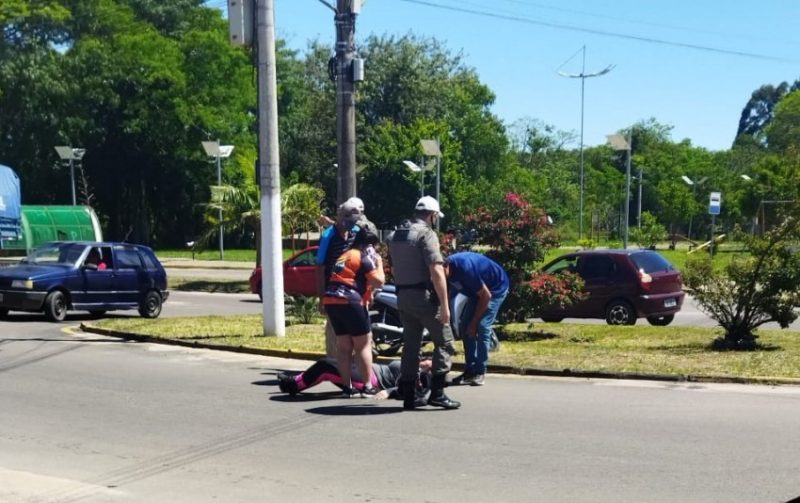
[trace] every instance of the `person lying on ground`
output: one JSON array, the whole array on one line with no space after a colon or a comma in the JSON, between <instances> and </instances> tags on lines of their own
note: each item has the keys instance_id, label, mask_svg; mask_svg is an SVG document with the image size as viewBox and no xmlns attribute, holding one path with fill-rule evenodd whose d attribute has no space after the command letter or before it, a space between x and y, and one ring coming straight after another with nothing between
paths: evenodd
<instances>
[{"instance_id":1,"label":"person lying on ground","mask_svg":"<svg viewBox=\"0 0 800 503\"><path fill-rule=\"evenodd\" d=\"M293 395L324 382L329 382L343 389L344 385L336 364L335 360L328 358L322 358L301 373L293 376L282 374L278 374L280 391ZM401 362L396 360L387 364L383 363L372 363L372 387L380 391L372 397L376 399L400 398L398 387L401 371ZM419 364L419 377L417 385L417 392L424 395L429 390L431 359L422 359ZM351 386L357 390L361 391L366 387L360 372L354 365L352 371Z\"/></svg>"}]
</instances>

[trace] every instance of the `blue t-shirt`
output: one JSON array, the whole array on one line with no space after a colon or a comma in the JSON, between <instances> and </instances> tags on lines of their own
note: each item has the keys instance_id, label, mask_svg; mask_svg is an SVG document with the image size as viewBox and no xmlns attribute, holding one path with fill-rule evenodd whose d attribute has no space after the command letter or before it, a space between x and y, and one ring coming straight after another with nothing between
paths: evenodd
<instances>
[{"instance_id":1,"label":"blue t-shirt","mask_svg":"<svg viewBox=\"0 0 800 503\"><path fill-rule=\"evenodd\" d=\"M489 290L493 297L508 290L510 281L506 271L498 264L482 254L471 252L460 252L447 257L450 271L447 279L451 288L457 292L472 298L476 297L484 283Z\"/></svg>"},{"instance_id":2,"label":"blue t-shirt","mask_svg":"<svg viewBox=\"0 0 800 503\"><path fill-rule=\"evenodd\" d=\"M356 226L349 232L346 239L341 236L337 231L334 225L330 225L321 233L316 259L316 265L325 266L325 280L327 285L333 266L341 255L352 247L355 237L360 227Z\"/></svg>"}]
</instances>

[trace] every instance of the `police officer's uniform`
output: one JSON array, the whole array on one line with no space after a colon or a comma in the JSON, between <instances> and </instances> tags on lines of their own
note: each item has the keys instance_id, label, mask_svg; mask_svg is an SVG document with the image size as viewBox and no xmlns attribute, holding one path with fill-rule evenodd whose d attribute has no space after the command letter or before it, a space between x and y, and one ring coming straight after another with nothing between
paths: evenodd
<instances>
[{"instance_id":1,"label":"police officer's uniform","mask_svg":"<svg viewBox=\"0 0 800 503\"><path fill-rule=\"evenodd\" d=\"M403 327L403 348L401 362L401 380L407 382L416 382L423 331L424 327L428 330L435 346L431 371L435 380L443 385L445 374L450 370L454 351L452 331L449 324L445 325L436 317L439 312L439 301L433 288L429 265L443 262L438 236L424 220L405 220L389 237L388 244L390 257L397 290L398 306Z\"/></svg>"}]
</instances>

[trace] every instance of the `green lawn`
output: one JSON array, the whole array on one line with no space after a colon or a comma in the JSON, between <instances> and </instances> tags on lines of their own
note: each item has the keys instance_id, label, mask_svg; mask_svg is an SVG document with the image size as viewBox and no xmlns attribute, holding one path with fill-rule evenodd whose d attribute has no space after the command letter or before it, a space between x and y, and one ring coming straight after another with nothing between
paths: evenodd
<instances>
[{"instance_id":1,"label":"green lawn","mask_svg":"<svg viewBox=\"0 0 800 503\"><path fill-rule=\"evenodd\" d=\"M500 328L502 346L499 352L491 354L491 363L520 369L525 368L635 373L642 374L665 374L679 376L734 377L765 380L800 379L800 333L775 330L761 331L761 349L747 352L715 351L710 348L710 342L722 332L715 329L688 327L653 327L648 325L624 326L537 323L508 325ZM217 316L149 320L136 318L105 319L94 323L98 327L137 334L228 346L316 353L324 353L323 326L321 322L309 325L290 325L284 338L262 337L261 315ZM463 362L463 357L457 354L456 361Z\"/></svg>"}]
</instances>

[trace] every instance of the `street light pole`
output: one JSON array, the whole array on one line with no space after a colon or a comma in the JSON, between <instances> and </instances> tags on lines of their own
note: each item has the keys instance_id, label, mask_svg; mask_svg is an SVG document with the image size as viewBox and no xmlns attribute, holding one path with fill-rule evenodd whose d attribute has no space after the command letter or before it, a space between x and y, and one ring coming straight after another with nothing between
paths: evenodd
<instances>
[{"instance_id":1,"label":"street light pole","mask_svg":"<svg viewBox=\"0 0 800 503\"><path fill-rule=\"evenodd\" d=\"M76 204L76 189L75 185L74 166L74 158L70 157L69 161L70 171L71 187L71 191L72 205L75 206Z\"/></svg>"},{"instance_id":2,"label":"street light pole","mask_svg":"<svg viewBox=\"0 0 800 503\"><path fill-rule=\"evenodd\" d=\"M631 156L632 134L632 129L629 131L628 138L626 166L626 190L625 215L625 223L623 247L624 249L628 249L629 227L630 196L631 174Z\"/></svg>"},{"instance_id":3,"label":"street light pole","mask_svg":"<svg viewBox=\"0 0 800 503\"><path fill-rule=\"evenodd\" d=\"M610 65L598 72L587 74L585 72L586 49L584 44L581 49L582 53L582 68L580 74L569 74L558 71L559 75L569 78L581 78L581 109L580 132L580 153L579 176L580 197L579 198L579 225L578 238L581 239L583 231L584 195L584 115L585 93L585 79L604 75L613 69L615 65Z\"/></svg>"},{"instance_id":4,"label":"street light pole","mask_svg":"<svg viewBox=\"0 0 800 503\"><path fill-rule=\"evenodd\" d=\"M202 144L204 150L209 157L214 157L216 161L217 177L217 186L222 186L221 163L221 158L230 156L234 147L229 145L221 145L219 140L215 141L203 141ZM221 206L218 210L219 228L219 246L220 260L224 260L224 237L223 210Z\"/></svg>"},{"instance_id":5,"label":"street light pole","mask_svg":"<svg viewBox=\"0 0 800 503\"><path fill-rule=\"evenodd\" d=\"M640 164L639 169L638 192L638 199L637 226L640 231L641 229L641 225L642 203L642 190L643 172L643 168Z\"/></svg>"},{"instance_id":6,"label":"street light pole","mask_svg":"<svg viewBox=\"0 0 800 503\"><path fill-rule=\"evenodd\" d=\"M224 231L223 218L223 214L222 207L218 208L219 230L219 244L220 260L224 260L224 249L223 240ZM222 185L221 169L221 158L219 149L218 147L216 156L217 178L217 185L220 186ZM217 141L218 146L220 144L219 139Z\"/></svg>"},{"instance_id":7,"label":"street light pole","mask_svg":"<svg viewBox=\"0 0 800 503\"><path fill-rule=\"evenodd\" d=\"M627 141L623 135L617 134L607 135L608 142L613 150L625 150L627 155L626 160L626 185L625 196L624 219L623 248L627 249L628 245L629 227L630 186L631 182L630 174L632 150L632 128L628 133Z\"/></svg>"},{"instance_id":8,"label":"street light pole","mask_svg":"<svg viewBox=\"0 0 800 503\"><path fill-rule=\"evenodd\" d=\"M436 199L441 206L440 195L440 176L441 158L442 156L439 139L426 139L424 140L420 140L420 143L424 156L436 158L436 187L435 189ZM437 218L436 225L437 232L440 228L440 222ZM429 169L433 167L426 164L425 165L424 169Z\"/></svg>"},{"instance_id":9,"label":"street light pole","mask_svg":"<svg viewBox=\"0 0 800 503\"><path fill-rule=\"evenodd\" d=\"M74 161L82 159L86 151L84 148L74 148L70 146L56 146L55 149L61 160L68 160L69 162L71 186L71 197L73 206L77 205L76 194L76 188L74 170Z\"/></svg>"}]
</instances>

